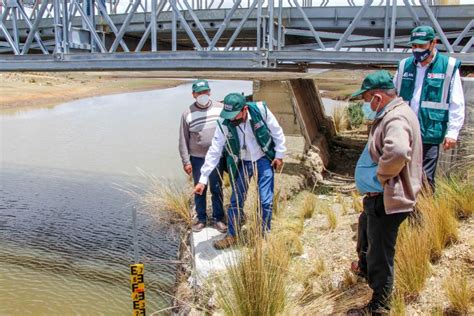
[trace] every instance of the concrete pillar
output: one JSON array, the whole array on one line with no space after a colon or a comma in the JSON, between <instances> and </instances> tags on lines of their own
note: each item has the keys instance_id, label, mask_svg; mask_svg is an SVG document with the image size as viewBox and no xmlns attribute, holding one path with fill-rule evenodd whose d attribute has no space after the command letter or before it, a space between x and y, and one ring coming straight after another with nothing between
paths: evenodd
<instances>
[{"instance_id":1,"label":"concrete pillar","mask_svg":"<svg viewBox=\"0 0 474 316\"><path fill-rule=\"evenodd\" d=\"M296 136L302 136L301 128L297 118L291 97L289 82L284 80L274 80L270 81L256 80L253 84L253 96L254 100L262 101L266 101L272 112L277 118L284 131L285 135Z\"/></svg>"},{"instance_id":2,"label":"concrete pillar","mask_svg":"<svg viewBox=\"0 0 474 316\"><path fill-rule=\"evenodd\" d=\"M289 150L295 151L302 151L312 147L319 155L325 167L329 165L329 154L328 139L335 135L334 123L325 115L323 104L318 90L312 79L296 79L287 81L276 80L272 81L254 81L253 98L256 101L266 101L270 109L275 115L283 129L287 139L287 143Z\"/></svg>"}]
</instances>

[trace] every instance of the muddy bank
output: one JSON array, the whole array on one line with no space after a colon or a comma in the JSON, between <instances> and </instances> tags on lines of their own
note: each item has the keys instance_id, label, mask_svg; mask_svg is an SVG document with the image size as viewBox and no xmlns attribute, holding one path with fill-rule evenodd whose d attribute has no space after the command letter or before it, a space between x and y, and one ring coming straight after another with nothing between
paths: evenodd
<instances>
[{"instance_id":1,"label":"muddy bank","mask_svg":"<svg viewBox=\"0 0 474 316\"><path fill-rule=\"evenodd\" d=\"M75 73L0 73L0 86L1 88L0 111L4 111L44 107L53 107L62 103L80 99L103 95L108 95L127 92L136 92L174 87L186 81L177 79L149 78L145 78L135 75L131 75L124 77L118 73L108 72L94 72L82 73L79 72Z\"/></svg>"}]
</instances>

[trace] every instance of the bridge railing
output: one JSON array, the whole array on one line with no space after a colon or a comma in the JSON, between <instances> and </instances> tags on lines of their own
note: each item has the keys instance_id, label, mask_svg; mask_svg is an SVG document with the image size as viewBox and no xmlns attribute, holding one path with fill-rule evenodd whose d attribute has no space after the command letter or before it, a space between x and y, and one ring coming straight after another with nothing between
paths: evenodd
<instances>
[{"instance_id":1,"label":"bridge railing","mask_svg":"<svg viewBox=\"0 0 474 316\"><path fill-rule=\"evenodd\" d=\"M249 67L272 68L289 63L299 65L326 62L366 64L393 63L411 48L407 45L410 30L417 25L431 25L436 29L439 40L438 49L457 56L469 64L474 64L473 50L474 38L474 5L442 6L433 6L425 0L357 0L130 0L2 0L0 26L0 54L14 56L53 55L57 61L73 55L86 61L88 53L99 53L114 58L122 58L111 54L134 53L132 58L140 59L140 53L147 52L180 53L187 61L166 55L193 68L198 60L201 67L212 66L214 57L202 56L235 56L240 60L250 59ZM246 55L230 55L223 52L252 52Z\"/></svg>"}]
</instances>

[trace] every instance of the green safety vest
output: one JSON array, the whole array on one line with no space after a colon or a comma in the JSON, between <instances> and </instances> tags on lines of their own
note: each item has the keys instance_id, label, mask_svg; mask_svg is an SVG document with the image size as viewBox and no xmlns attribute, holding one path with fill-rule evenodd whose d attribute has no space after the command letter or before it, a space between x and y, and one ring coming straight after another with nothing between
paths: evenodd
<instances>
[{"instance_id":1,"label":"green safety vest","mask_svg":"<svg viewBox=\"0 0 474 316\"><path fill-rule=\"evenodd\" d=\"M259 109L258 105L262 105L265 110L265 120L267 116L267 106L265 102L247 102L248 112L251 118L250 123L257 142L267 158L272 161L275 157L275 151L274 149L275 145L269 129ZM224 153L225 161L226 159L227 170L231 179L236 179L240 157L240 143L236 127L232 124L230 120L225 119L222 123L218 122L219 127L226 138ZM222 125L226 126L229 132L226 134L223 130Z\"/></svg>"},{"instance_id":2,"label":"green safety vest","mask_svg":"<svg viewBox=\"0 0 474 316\"><path fill-rule=\"evenodd\" d=\"M420 125L423 143L430 144L438 144L442 143L446 133L449 117L449 105L451 81L456 71L460 66L460 60L437 53L434 59L427 68L423 82L422 90L420 98L418 117ZM416 75L416 65L414 57L409 57L400 61L398 68L397 81L397 89L400 97L409 103L412 98L415 89Z\"/></svg>"}]
</instances>

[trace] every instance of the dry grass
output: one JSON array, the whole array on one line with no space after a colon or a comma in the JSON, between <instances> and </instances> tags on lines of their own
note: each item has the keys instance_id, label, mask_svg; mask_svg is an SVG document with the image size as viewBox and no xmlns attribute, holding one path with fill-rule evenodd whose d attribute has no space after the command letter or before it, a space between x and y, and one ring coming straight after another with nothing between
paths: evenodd
<instances>
[{"instance_id":1,"label":"dry grass","mask_svg":"<svg viewBox=\"0 0 474 316\"><path fill-rule=\"evenodd\" d=\"M283 241L288 252L291 256L298 256L303 254L304 248L303 250L303 245L300 239L299 235L293 232L287 232L284 237Z\"/></svg>"},{"instance_id":2,"label":"dry grass","mask_svg":"<svg viewBox=\"0 0 474 316\"><path fill-rule=\"evenodd\" d=\"M439 259L444 248L458 239L458 224L455 215L454 216L453 203L448 199L436 199L425 192L419 195L417 204L417 208L421 217L421 224L428 238L428 244L424 246L429 248L431 260L435 261Z\"/></svg>"},{"instance_id":3,"label":"dry grass","mask_svg":"<svg viewBox=\"0 0 474 316\"><path fill-rule=\"evenodd\" d=\"M405 303L405 299L403 295L397 291L395 291L392 295L390 305L390 316L403 316L407 315L406 305Z\"/></svg>"},{"instance_id":4,"label":"dry grass","mask_svg":"<svg viewBox=\"0 0 474 316\"><path fill-rule=\"evenodd\" d=\"M400 227L396 249L395 262L395 279L397 291L406 298L410 300L418 297L419 292L424 288L426 280L430 273L430 250L428 244L429 238L423 228L411 224L406 220Z\"/></svg>"},{"instance_id":5,"label":"dry grass","mask_svg":"<svg viewBox=\"0 0 474 316\"><path fill-rule=\"evenodd\" d=\"M348 127L348 120L347 113L344 107L339 106L334 108L333 117L333 118L335 125L336 130L338 133L343 131L347 129Z\"/></svg>"},{"instance_id":6,"label":"dry grass","mask_svg":"<svg viewBox=\"0 0 474 316\"><path fill-rule=\"evenodd\" d=\"M345 200L344 196L340 193L337 193L336 198L337 203L341 205L342 216L343 215L347 215L349 211L349 209L345 201Z\"/></svg>"},{"instance_id":7,"label":"dry grass","mask_svg":"<svg viewBox=\"0 0 474 316\"><path fill-rule=\"evenodd\" d=\"M325 216L326 214L327 224L329 226L327 226L329 230L335 230L337 226L338 222L338 220L337 215L333 209L329 207L326 211Z\"/></svg>"},{"instance_id":8,"label":"dry grass","mask_svg":"<svg viewBox=\"0 0 474 316\"><path fill-rule=\"evenodd\" d=\"M313 194L309 194L304 198L300 211L300 216L305 219L308 219L312 217L316 208L317 204L317 198Z\"/></svg>"},{"instance_id":9,"label":"dry grass","mask_svg":"<svg viewBox=\"0 0 474 316\"><path fill-rule=\"evenodd\" d=\"M355 211L359 213L361 213L363 210L363 205L362 198L358 192L357 191L353 191L351 194L352 198L352 205Z\"/></svg>"},{"instance_id":10,"label":"dry grass","mask_svg":"<svg viewBox=\"0 0 474 316\"><path fill-rule=\"evenodd\" d=\"M281 215L282 211L286 208L286 196L285 191L284 193L281 184L280 186L276 180L275 182L274 190L273 205L273 210L272 208L273 215L277 216Z\"/></svg>"},{"instance_id":11,"label":"dry grass","mask_svg":"<svg viewBox=\"0 0 474 316\"><path fill-rule=\"evenodd\" d=\"M447 278L444 285L445 287L446 294L450 303L450 311L463 315L467 315L471 312L473 307L474 293L474 288L472 284L469 284L467 277L458 273Z\"/></svg>"},{"instance_id":12,"label":"dry grass","mask_svg":"<svg viewBox=\"0 0 474 316\"><path fill-rule=\"evenodd\" d=\"M436 193L438 200L444 201L447 203L452 204L454 211L458 217L462 218L466 218L472 216L474 212L474 185L468 181L464 181L458 176L450 176L452 177L438 178L436 184L437 188Z\"/></svg>"},{"instance_id":13,"label":"dry grass","mask_svg":"<svg viewBox=\"0 0 474 316\"><path fill-rule=\"evenodd\" d=\"M225 315L276 315L284 310L287 299L287 277L290 260L290 253L285 236L268 235L264 237L262 233L262 221L260 213L257 190L255 181L250 182L245 208L245 213L247 218L245 239L238 237L241 247L240 252L226 262L226 272L216 281L217 302ZM298 240L298 234L292 241Z\"/></svg>"},{"instance_id":14,"label":"dry grass","mask_svg":"<svg viewBox=\"0 0 474 316\"><path fill-rule=\"evenodd\" d=\"M139 193L132 189L118 187L118 189L125 191L136 199L141 207L151 214L150 215L157 219L157 221L175 224L182 224L188 227L192 224L192 213L191 206L192 188L190 183L184 185L147 175L141 170L142 177L143 175L149 183L148 189Z\"/></svg>"}]
</instances>

